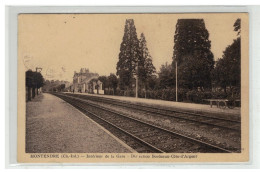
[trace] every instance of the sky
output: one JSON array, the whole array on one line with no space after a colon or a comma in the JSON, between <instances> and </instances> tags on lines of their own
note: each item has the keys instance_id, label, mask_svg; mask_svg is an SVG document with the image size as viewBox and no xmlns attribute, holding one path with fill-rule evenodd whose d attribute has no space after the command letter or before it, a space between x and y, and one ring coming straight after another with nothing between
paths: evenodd
<instances>
[{"instance_id":1,"label":"sky","mask_svg":"<svg viewBox=\"0 0 260 172\"><path fill-rule=\"evenodd\" d=\"M125 19L134 19L138 37L139 39L142 32L145 35L148 49L152 57L154 66L158 72L162 64L171 63L173 54L174 36L177 19L194 18L200 18L204 19L206 27L209 33L209 39L211 42L211 51L213 52L215 60L222 57L223 52L228 45L230 45L237 36L234 31L233 25L240 14L227 14L220 13L216 14L23 14L19 15L18 34L18 58L22 58L25 70L32 69L33 71L37 67L43 68L41 72L45 79L64 80L72 82L72 78L75 71L79 72L80 68L87 68L92 72L96 72L101 76L116 72L116 66L124 31Z\"/></svg>"}]
</instances>

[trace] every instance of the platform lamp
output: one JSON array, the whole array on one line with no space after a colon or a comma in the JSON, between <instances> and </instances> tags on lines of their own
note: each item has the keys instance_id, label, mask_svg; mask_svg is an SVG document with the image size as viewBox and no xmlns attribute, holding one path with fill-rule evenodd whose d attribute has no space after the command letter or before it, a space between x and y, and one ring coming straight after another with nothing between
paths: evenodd
<instances>
[{"instance_id":1,"label":"platform lamp","mask_svg":"<svg viewBox=\"0 0 260 172\"><path fill-rule=\"evenodd\" d=\"M38 72L38 69L40 73L42 70L42 68L40 67L36 67L36 72Z\"/></svg>"},{"instance_id":2,"label":"platform lamp","mask_svg":"<svg viewBox=\"0 0 260 172\"><path fill-rule=\"evenodd\" d=\"M139 65L138 61L134 64L132 65L135 65L135 70L133 71L133 75L135 79L135 87L136 93L135 94L135 98L138 98L138 66L139 68L138 64ZM133 85L134 87L134 84Z\"/></svg>"},{"instance_id":3,"label":"platform lamp","mask_svg":"<svg viewBox=\"0 0 260 172\"><path fill-rule=\"evenodd\" d=\"M136 93L135 97L138 98L138 60L137 62L135 74L136 84Z\"/></svg>"},{"instance_id":4,"label":"platform lamp","mask_svg":"<svg viewBox=\"0 0 260 172\"><path fill-rule=\"evenodd\" d=\"M178 102L178 84L177 71L178 71L177 68L177 59L175 59L176 75L176 102Z\"/></svg>"}]
</instances>

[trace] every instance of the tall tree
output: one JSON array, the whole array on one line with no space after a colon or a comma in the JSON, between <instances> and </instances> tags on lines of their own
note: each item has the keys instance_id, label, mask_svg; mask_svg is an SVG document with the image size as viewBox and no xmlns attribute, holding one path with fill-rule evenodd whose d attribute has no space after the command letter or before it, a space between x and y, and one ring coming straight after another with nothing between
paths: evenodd
<instances>
[{"instance_id":1,"label":"tall tree","mask_svg":"<svg viewBox=\"0 0 260 172\"><path fill-rule=\"evenodd\" d=\"M120 47L119 60L117 64L117 73L115 74L119 75L119 82L121 89L125 89L124 90L133 88L132 87L133 77L133 75L136 71L136 65L139 58L138 56L140 55L139 48L139 39L138 41L136 30L133 19L127 19L125 23L125 26L123 39Z\"/></svg>"},{"instance_id":2,"label":"tall tree","mask_svg":"<svg viewBox=\"0 0 260 172\"><path fill-rule=\"evenodd\" d=\"M44 84L44 79L41 73L39 72L34 72L34 74L35 85L36 91L38 96L38 89L42 87Z\"/></svg>"},{"instance_id":3,"label":"tall tree","mask_svg":"<svg viewBox=\"0 0 260 172\"><path fill-rule=\"evenodd\" d=\"M32 70L27 70L25 76L26 74L26 80L27 94L27 100L30 101L31 101L32 94L31 96L31 90L34 86L35 85L34 82L33 76L34 74Z\"/></svg>"},{"instance_id":4,"label":"tall tree","mask_svg":"<svg viewBox=\"0 0 260 172\"><path fill-rule=\"evenodd\" d=\"M239 17L235 22L233 26L234 27L234 31L236 31L238 36L240 35L241 29L241 20Z\"/></svg>"},{"instance_id":5,"label":"tall tree","mask_svg":"<svg viewBox=\"0 0 260 172\"><path fill-rule=\"evenodd\" d=\"M223 54L222 58L217 61L213 74L216 85L222 87L225 91L226 93L226 88L229 87L231 91L235 88L240 88L241 86L240 82L241 80L241 41L240 32L241 28L240 23L240 19L237 19L233 26L234 26L234 31L239 32L237 33L238 37L234 39L232 44L227 46Z\"/></svg>"},{"instance_id":6,"label":"tall tree","mask_svg":"<svg viewBox=\"0 0 260 172\"><path fill-rule=\"evenodd\" d=\"M116 89L118 85L118 80L115 74L111 74L109 75L107 81L108 79L108 87L113 89L113 96L116 92Z\"/></svg>"},{"instance_id":7,"label":"tall tree","mask_svg":"<svg viewBox=\"0 0 260 172\"><path fill-rule=\"evenodd\" d=\"M149 89L153 90L158 89L158 77L156 75L152 75L150 78L149 77L147 81L148 87Z\"/></svg>"},{"instance_id":8,"label":"tall tree","mask_svg":"<svg viewBox=\"0 0 260 172\"><path fill-rule=\"evenodd\" d=\"M30 102L31 98L31 88L32 90L32 96L34 99L35 95L35 88L38 95L38 89L44 85L44 80L42 75L40 74L42 73L36 72L31 71L33 70L29 70L25 72L26 76L26 86L28 90L28 99Z\"/></svg>"},{"instance_id":9,"label":"tall tree","mask_svg":"<svg viewBox=\"0 0 260 172\"><path fill-rule=\"evenodd\" d=\"M105 76L99 76L98 79L99 80L102 82L104 90L106 89L104 88L108 88L108 78Z\"/></svg>"},{"instance_id":10,"label":"tall tree","mask_svg":"<svg viewBox=\"0 0 260 172\"><path fill-rule=\"evenodd\" d=\"M209 34L207 30L203 19L179 19L176 25L176 29L174 37L173 65L172 63L173 69L173 75L175 75L175 64L177 61L178 67L178 80L182 82L178 83L180 87L185 87L191 89L197 89L198 87L205 88L211 88L211 72L214 67L214 58L212 53L210 49L211 47L211 42L209 39Z\"/></svg>"},{"instance_id":11,"label":"tall tree","mask_svg":"<svg viewBox=\"0 0 260 172\"><path fill-rule=\"evenodd\" d=\"M138 62L138 76L140 80L143 84L146 91L147 90L148 84L148 79L152 77L156 70L152 62L152 58L147 47L147 43L145 37L143 33L142 32L139 40L140 54Z\"/></svg>"},{"instance_id":12,"label":"tall tree","mask_svg":"<svg viewBox=\"0 0 260 172\"><path fill-rule=\"evenodd\" d=\"M159 83L157 84L159 84L159 88L163 89L166 88L170 88L174 86L175 82L175 81L172 74L172 66L167 64L167 62L165 65L161 65L160 71L159 71L158 75L159 75L158 79Z\"/></svg>"}]
</instances>

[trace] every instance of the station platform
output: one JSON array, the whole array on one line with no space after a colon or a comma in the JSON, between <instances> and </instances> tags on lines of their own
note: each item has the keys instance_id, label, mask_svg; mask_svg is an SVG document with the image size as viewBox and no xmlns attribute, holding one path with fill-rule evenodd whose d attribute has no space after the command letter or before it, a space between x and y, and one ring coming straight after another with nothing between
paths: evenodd
<instances>
[{"instance_id":1,"label":"station platform","mask_svg":"<svg viewBox=\"0 0 260 172\"><path fill-rule=\"evenodd\" d=\"M108 131L75 108L66 102L57 97L47 93L42 93L31 101L26 103L26 152L29 153L126 153L135 152L135 151L113 135Z\"/></svg>"},{"instance_id":2,"label":"station platform","mask_svg":"<svg viewBox=\"0 0 260 172\"><path fill-rule=\"evenodd\" d=\"M128 97L122 96L102 95L83 93L73 93L76 94L85 94L91 96L103 97L120 100L125 101L133 102L134 103L138 103L156 106L161 107L188 112L197 113L203 113L216 115L223 116L227 115L230 117L234 116L236 118L240 118L241 108L237 107L236 107L233 109L226 108L224 109L219 108L215 105L214 104L211 108L210 105L202 104L189 103L179 102L170 101L160 100L150 99L140 98Z\"/></svg>"}]
</instances>

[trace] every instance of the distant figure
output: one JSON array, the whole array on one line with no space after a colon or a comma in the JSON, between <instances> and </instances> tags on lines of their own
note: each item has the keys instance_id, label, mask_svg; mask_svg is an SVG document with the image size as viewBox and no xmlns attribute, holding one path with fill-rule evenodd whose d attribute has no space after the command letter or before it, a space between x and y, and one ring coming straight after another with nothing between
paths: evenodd
<instances>
[{"instance_id":1,"label":"distant figure","mask_svg":"<svg viewBox=\"0 0 260 172\"><path fill-rule=\"evenodd\" d=\"M73 88L73 92L74 94L74 90Z\"/></svg>"}]
</instances>

